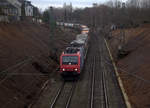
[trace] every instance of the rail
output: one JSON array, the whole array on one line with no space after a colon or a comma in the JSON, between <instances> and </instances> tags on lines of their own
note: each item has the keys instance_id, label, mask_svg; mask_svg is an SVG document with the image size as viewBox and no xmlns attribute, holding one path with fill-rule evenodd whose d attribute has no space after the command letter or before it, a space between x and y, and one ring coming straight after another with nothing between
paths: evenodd
<instances>
[{"instance_id":1,"label":"rail","mask_svg":"<svg viewBox=\"0 0 150 108\"><path fill-rule=\"evenodd\" d=\"M57 105L57 103L62 103L60 102L62 101L59 102L59 98L61 98L59 97L64 98L63 101L63 105L64 103L65 108L69 108L69 104L70 105L73 94L76 87L77 82L71 82L71 86L70 87L69 83L65 82L63 82L61 86L57 92L55 97L52 102L50 108L55 108ZM62 93L66 93L68 95L66 99L65 98L64 96L66 95ZM69 94L68 92L69 90ZM61 96L62 94L62 97Z\"/></svg>"}]
</instances>

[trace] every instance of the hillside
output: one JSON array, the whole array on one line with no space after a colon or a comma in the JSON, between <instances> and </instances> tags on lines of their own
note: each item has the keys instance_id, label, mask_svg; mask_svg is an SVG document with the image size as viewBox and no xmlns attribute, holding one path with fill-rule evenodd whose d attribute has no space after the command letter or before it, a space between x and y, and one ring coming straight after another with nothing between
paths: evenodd
<instances>
[{"instance_id":1,"label":"hillside","mask_svg":"<svg viewBox=\"0 0 150 108\"><path fill-rule=\"evenodd\" d=\"M69 29L62 29L58 28L53 36L54 36L54 39L50 41L51 34L49 29L45 26L36 24L21 22L18 23L8 24L1 23L0 26L0 75L1 73L0 80L0 97L4 97L0 99L0 106L3 108L25 108L33 102L30 100L35 100L41 91L43 87L52 76L57 76L56 70L57 66L57 60L52 58L58 58L62 50L68 45L70 41L74 39L76 35L76 32Z\"/></svg>"},{"instance_id":2,"label":"hillside","mask_svg":"<svg viewBox=\"0 0 150 108\"><path fill-rule=\"evenodd\" d=\"M126 43L124 46L124 50L129 52L128 53L125 57L124 57L120 59L116 60L117 61L118 71L119 71L124 84L126 90L132 105L135 108L149 108L150 106L150 102L149 104L150 98L150 72L150 56L149 58L150 52L150 25L148 24L144 24L146 25L141 25L140 27L128 29L125 30ZM114 55L115 59L117 54L117 49L118 43L116 39L112 38L110 41L110 43L112 47L112 51ZM113 32L113 37L117 37L119 33L119 30L117 30Z\"/></svg>"}]
</instances>

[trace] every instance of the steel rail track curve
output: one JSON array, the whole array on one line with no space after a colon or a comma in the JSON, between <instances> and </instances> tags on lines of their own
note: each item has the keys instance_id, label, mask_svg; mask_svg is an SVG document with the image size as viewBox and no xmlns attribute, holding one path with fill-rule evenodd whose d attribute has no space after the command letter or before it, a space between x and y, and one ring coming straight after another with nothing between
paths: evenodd
<instances>
[{"instance_id":1,"label":"steel rail track curve","mask_svg":"<svg viewBox=\"0 0 150 108\"><path fill-rule=\"evenodd\" d=\"M67 97L65 105L65 108L69 108L69 106L71 102L72 97L77 84L77 80L76 82L73 82L70 89L69 94ZM68 82L63 82L56 95L53 101L52 102L51 107L49 108L56 108L54 107L58 104L56 104L59 98L63 91L64 89L65 91L65 86L67 83Z\"/></svg>"},{"instance_id":2,"label":"steel rail track curve","mask_svg":"<svg viewBox=\"0 0 150 108\"><path fill-rule=\"evenodd\" d=\"M93 108L94 106L93 102L94 104L94 92L95 78L94 67L92 69L92 76L91 89L91 97L90 104L90 108ZM96 66L95 65L95 56L93 59L93 66Z\"/></svg>"},{"instance_id":3,"label":"steel rail track curve","mask_svg":"<svg viewBox=\"0 0 150 108\"><path fill-rule=\"evenodd\" d=\"M107 92L106 79L106 71L105 67L103 63L104 61L102 56L104 55L102 53L100 57L101 57L101 62L100 60L101 64L102 68L103 66L102 73L102 83L104 95L105 107L105 108L109 108L109 99L108 101L109 98ZM100 50L103 50L103 46L102 49Z\"/></svg>"},{"instance_id":4,"label":"steel rail track curve","mask_svg":"<svg viewBox=\"0 0 150 108\"><path fill-rule=\"evenodd\" d=\"M91 63L92 67L92 71L91 69L92 73L91 80L91 91L90 95L91 93L90 98L90 108L94 108L95 102L94 103L95 100L94 99L96 95L95 91L96 87L95 83L96 79L96 75L98 74L95 68L96 68L97 57L100 57L100 61L97 62L100 62L101 67L103 68L101 72L101 78L96 80L100 80L100 81L102 85L102 89L101 90L103 91L104 97L103 98L104 104L102 103L103 104L102 107L107 108L109 108L109 102L108 97L109 99L107 92L106 78L107 76L106 77L106 72L103 62L102 54L99 53L103 51L100 51L100 47L99 50L95 55L93 58L93 62Z\"/></svg>"},{"instance_id":5,"label":"steel rail track curve","mask_svg":"<svg viewBox=\"0 0 150 108\"><path fill-rule=\"evenodd\" d=\"M109 108L109 102L107 92L106 81L106 77L105 79L106 75L105 76L106 72L105 74L106 70L105 72L103 70L102 72L102 81L104 94L105 106L105 108ZM105 71L105 66L104 69Z\"/></svg>"},{"instance_id":6,"label":"steel rail track curve","mask_svg":"<svg viewBox=\"0 0 150 108\"><path fill-rule=\"evenodd\" d=\"M60 95L62 90L63 90L65 83L64 81L63 83L59 89L52 103L50 108L54 108L57 100L58 100L58 99Z\"/></svg>"}]
</instances>

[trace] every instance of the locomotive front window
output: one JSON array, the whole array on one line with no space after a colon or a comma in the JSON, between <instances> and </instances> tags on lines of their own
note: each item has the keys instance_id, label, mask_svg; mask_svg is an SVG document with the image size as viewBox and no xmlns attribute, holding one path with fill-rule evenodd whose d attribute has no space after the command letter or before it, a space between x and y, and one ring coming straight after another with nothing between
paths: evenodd
<instances>
[{"instance_id":1,"label":"locomotive front window","mask_svg":"<svg viewBox=\"0 0 150 108\"><path fill-rule=\"evenodd\" d=\"M78 56L63 56L62 59L62 64L67 65L77 65L78 63Z\"/></svg>"}]
</instances>

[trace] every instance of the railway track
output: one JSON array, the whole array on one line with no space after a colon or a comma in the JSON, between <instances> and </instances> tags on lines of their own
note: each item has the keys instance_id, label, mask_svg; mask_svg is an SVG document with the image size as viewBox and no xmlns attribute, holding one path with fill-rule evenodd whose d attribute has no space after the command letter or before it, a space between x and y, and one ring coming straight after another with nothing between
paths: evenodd
<instances>
[{"instance_id":1,"label":"railway track","mask_svg":"<svg viewBox=\"0 0 150 108\"><path fill-rule=\"evenodd\" d=\"M53 99L52 99L50 108L64 108L62 107L69 108L126 108L126 106L120 89L118 85L116 76L115 75L114 70L112 66L106 64L105 61L107 61L109 57L103 38L95 34L91 39L91 44L89 48L87 59L85 63L84 73L83 71L82 73L82 77L78 82L65 82L61 85L56 94Z\"/></svg>"},{"instance_id":2,"label":"railway track","mask_svg":"<svg viewBox=\"0 0 150 108\"><path fill-rule=\"evenodd\" d=\"M102 60L101 56L98 56L98 55L94 57L93 60L92 67L93 65L92 69L91 84L91 89L90 104L90 108L100 108L98 107L105 108L109 108L109 102L108 97L109 99L107 92L106 78L106 74L103 70L97 71L98 68L96 67L101 64L102 67L102 63L101 59Z\"/></svg>"},{"instance_id":3,"label":"railway track","mask_svg":"<svg viewBox=\"0 0 150 108\"><path fill-rule=\"evenodd\" d=\"M106 80L106 71L103 70L102 73L102 79L101 77L103 89L104 95L104 102L105 100L104 104L105 108L109 108L109 99L108 101L109 98L107 92L107 87L106 83L107 85ZM102 56L101 58L101 67L102 65Z\"/></svg>"},{"instance_id":4,"label":"railway track","mask_svg":"<svg viewBox=\"0 0 150 108\"><path fill-rule=\"evenodd\" d=\"M91 74L90 81L91 79L91 86L90 84L91 89L89 93L90 93L90 108L114 108L119 107L124 108L127 106L124 104L124 100L123 100L121 91L116 81L116 78L114 77L114 73L112 69L105 64L105 59L107 55L105 49L105 45L102 37L95 36L95 38L93 40L93 45L92 49L94 49L92 52L94 52L94 57L92 58L91 65L92 65ZM96 44L94 43L100 43L99 47L97 44ZM96 51L95 49L96 47L97 49Z\"/></svg>"},{"instance_id":5,"label":"railway track","mask_svg":"<svg viewBox=\"0 0 150 108\"><path fill-rule=\"evenodd\" d=\"M62 84L57 93L55 96L55 97L52 102L50 108L69 108L69 107L71 100L72 97L77 84L77 81L73 82L66 82L62 83Z\"/></svg>"},{"instance_id":6,"label":"railway track","mask_svg":"<svg viewBox=\"0 0 150 108\"><path fill-rule=\"evenodd\" d=\"M92 76L91 83L91 93L90 104L90 108L93 108L94 106L94 92L95 86L94 88L95 82L95 71L94 73L95 68L93 67L92 67L92 73L91 78ZM93 64L92 65L94 66L95 64L95 56L93 59Z\"/></svg>"}]
</instances>

